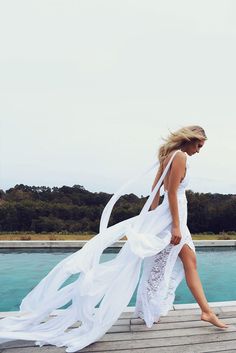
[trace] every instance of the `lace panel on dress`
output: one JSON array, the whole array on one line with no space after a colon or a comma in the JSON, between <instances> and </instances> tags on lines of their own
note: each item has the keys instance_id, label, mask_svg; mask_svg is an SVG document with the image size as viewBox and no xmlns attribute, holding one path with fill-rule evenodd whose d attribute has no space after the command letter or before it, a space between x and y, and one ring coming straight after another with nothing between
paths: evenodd
<instances>
[{"instance_id":1,"label":"lace panel on dress","mask_svg":"<svg viewBox=\"0 0 236 353\"><path fill-rule=\"evenodd\" d=\"M137 316L145 320L146 320L144 312L148 313L149 312L148 308L150 308L150 302L152 298L158 295L160 302L161 300L164 305L164 301L169 298L170 293L166 292L165 288L162 287L168 285L163 282L167 262L171 249L172 251L173 244L168 244L167 247L157 254L153 256L152 262L150 264L150 271L147 278L144 274L144 278L142 278L142 284L141 284L138 292L135 313ZM167 298L164 297L167 296Z\"/></svg>"},{"instance_id":2,"label":"lace panel on dress","mask_svg":"<svg viewBox=\"0 0 236 353\"><path fill-rule=\"evenodd\" d=\"M168 258L168 256L172 248L173 244L169 244L167 247L160 252L154 256L154 260L153 265L150 272L150 275L147 281L147 288L146 286L148 300L150 300L154 296L158 289L160 284L164 278L164 274L166 265Z\"/></svg>"}]
</instances>

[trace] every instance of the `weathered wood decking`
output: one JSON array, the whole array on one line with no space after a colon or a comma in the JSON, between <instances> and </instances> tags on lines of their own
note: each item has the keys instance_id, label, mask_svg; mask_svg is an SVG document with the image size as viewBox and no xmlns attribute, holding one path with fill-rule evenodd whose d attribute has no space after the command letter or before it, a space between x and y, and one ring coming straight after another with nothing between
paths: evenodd
<instances>
[{"instance_id":1,"label":"weathered wood decking","mask_svg":"<svg viewBox=\"0 0 236 353\"><path fill-rule=\"evenodd\" d=\"M149 329L143 324L143 320L132 318L132 312L124 312L113 327L98 341L80 351L81 352L95 352L128 353L134 352L137 353L186 353L213 352L236 353L236 305L232 306L220 306L212 308L221 320L229 325L229 329L221 329L200 320L200 309L181 309L169 311L168 315L161 317L160 322ZM18 340L10 342L0 345L0 353L60 353L65 352L65 347L59 348L50 345L41 347L35 346L34 342Z\"/></svg>"}]
</instances>

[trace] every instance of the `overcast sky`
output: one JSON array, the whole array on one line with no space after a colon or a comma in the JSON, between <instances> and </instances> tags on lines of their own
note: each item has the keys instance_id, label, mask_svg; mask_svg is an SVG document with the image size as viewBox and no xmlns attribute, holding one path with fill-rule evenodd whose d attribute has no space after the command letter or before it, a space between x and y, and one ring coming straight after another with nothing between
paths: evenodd
<instances>
[{"instance_id":1,"label":"overcast sky","mask_svg":"<svg viewBox=\"0 0 236 353\"><path fill-rule=\"evenodd\" d=\"M80 184L90 191L102 191L112 193L124 182L144 170L155 161L156 153L162 137L184 125L197 124L205 128L208 140L199 155L189 157L191 180L188 188L200 192L236 193L236 17L236 2L225 0L168 1L146 0L87 0L81 1L63 0L0 0L0 58L1 188L5 190L17 184L56 186ZM149 192L154 172L126 191L145 195Z\"/></svg>"}]
</instances>

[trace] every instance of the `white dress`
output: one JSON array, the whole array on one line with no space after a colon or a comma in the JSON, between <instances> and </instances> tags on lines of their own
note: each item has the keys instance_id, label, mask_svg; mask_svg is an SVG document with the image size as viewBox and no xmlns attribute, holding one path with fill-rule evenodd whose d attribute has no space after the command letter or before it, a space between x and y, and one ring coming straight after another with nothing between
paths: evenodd
<instances>
[{"instance_id":1,"label":"white dress","mask_svg":"<svg viewBox=\"0 0 236 353\"><path fill-rule=\"evenodd\" d=\"M153 323L158 321L161 315L165 316L172 307L175 297L175 292L178 286L184 277L184 271L182 262L178 255L184 244L186 244L195 252L195 247L191 235L187 226L187 201L185 192L189 179L189 165L187 161L186 166L186 173L184 178L180 184L178 190L178 205L182 238L178 245L169 244L161 251L153 256L146 257L143 262L143 272L138 286L135 310L134 315L143 319L148 327L152 327ZM156 218L159 222L163 218L170 217L168 197L168 192L164 191L164 199L161 205L158 206L155 211ZM171 224L166 228L171 229Z\"/></svg>"},{"instance_id":2,"label":"white dress","mask_svg":"<svg viewBox=\"0 0 236 353\"><path fill-rule=\"evenodd\" d=\"M163 203L154 210L149 211L151 204L167 173L174 157L179 152L175 150L158 182L145 204L139 215L108 227L109 218L114 204L130 182L115 193L104 209L101 219L99 233L82 248L58 263L21 302L20 309L18 316L5 318L0 321L0 343L17 339L34 340L36 345L52 344L60 347L65 345L67 352L75 352L98 340L102 337L117 320L122 312L128 304L138 284L141 271L141 265L144 260L144 269L138 289L137 301L134 315L142 317L150 328L160 315L166 315L171 308L174 300L175 290L184 276L183 266L178 254L185 242L195 251L194 245L189 231L187 227L187 202L185 194L188 177L188 164L185 177L179 186L178 193L178 201L181 231L182 235L181 242L177 245L170 244L171 238L171 224L172 220L166 192ZM100 263L100 257L105 249L124 236L128 239L115 258L104 263ZM48 318L51 312L63 306L70 303L67 309L61 310L57 316ZM79 274L78 278L72 283L62 287L63 283L73 274ZM78 328L70 329L70 326L78 322L81 324ZM152 168L156 167L157 163Z\"/></svg>"}]
</instances>

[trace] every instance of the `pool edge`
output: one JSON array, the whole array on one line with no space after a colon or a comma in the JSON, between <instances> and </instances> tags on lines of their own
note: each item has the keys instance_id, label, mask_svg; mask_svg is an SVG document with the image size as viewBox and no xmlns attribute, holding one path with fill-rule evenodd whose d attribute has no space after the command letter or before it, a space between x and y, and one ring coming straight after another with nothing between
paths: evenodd
<instances>
[{"instance_id":1,"label":"pool edge","mask_svg":"<svg viewBox=\"0 0 236 353\"><path fill-rule=\"evenodd\" d=\"M86 241L77 240L71 241L49 241L33 240L35 241L29 240L10 240L6 241L0 241L0 249L4 249L9 248L9 249L20 248L81 248L88 242ZM193 240L194 245L197 247L212 247L231 246L236 247L236 240ZM109 248L121 248L126 241L125 240L119 241L113 243Z\"/></svg>"},{"instance_id":2,"label":"pool edge","mask_svg":"<svg viewBox=\"0 0 236 353\"><path fill-rule=\"evenodd\" d=\"M235 307L236 310L236 301L222 301L220 302L208 302L211 308L212 307L222 307L227 309L231 309L231 307ZM186 304L174 304L170 310L170 311L174 311L186 309L200 309L199 305L196 303L188 303ZM0 318L17 315L18 311L7 311L5 312L0 312ZM134 312L135 306L126 306L128 307L124 308L123 312ZM55 315L65 309L60 309L52 311L52 315ZM228 310L224 310L222 311L226 311Z\"/></svg>"}]
</instances>

